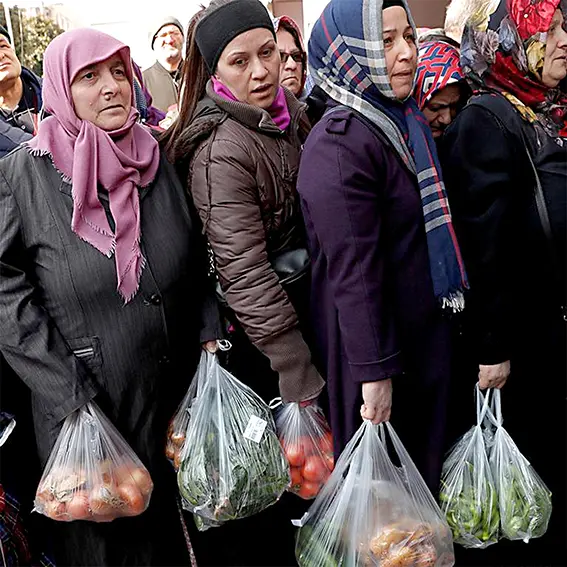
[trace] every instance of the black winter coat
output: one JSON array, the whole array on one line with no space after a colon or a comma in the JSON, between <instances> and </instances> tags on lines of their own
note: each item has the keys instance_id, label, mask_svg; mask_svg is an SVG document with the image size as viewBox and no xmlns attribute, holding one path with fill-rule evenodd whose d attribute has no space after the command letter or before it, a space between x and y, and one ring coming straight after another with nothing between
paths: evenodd
<instances>
[{"instance_id":1,"label":"black winter coat","mask_svg":"<svg viewBox=\"0 0 567 567\"><path fill-rule=\"evenodd\" d=\"M478 372L478 364L489 365L511 360L511 375L502 392L503 414L506 429L553 492L554 510L548 535L528 546L512 544L504 559L512 565L567 565L565 534L565 494L567 431L566 405L567 359L566 325L561 310L566 294L567 194L567 140L553 140L538 127L524 121L509 102L499 95L483 94L472 99L448 130L442 142L441 155L453 215L471 286L465 311L464 340L463 349L470 363L468 370L461 366L460 398L453 401L463 416L462 408L473 410L473 388ZM554 256L550 252L535 203L535 180L524 143L524 136L541 181L552 227ZM472 563L480 565L481 558L476 556Z\"/></svg>"},{"instance_id":2,"label":"black winter coat","mask_svg":"<svg viewBox=\"0 0 567 567\"><path fill-rule=\"evenodd\" d=\"M93 397L151 472L155 487L149 509L140 517L117 520L108 525L85 522L60 523L41 518L38 532L50 540L57 565L181 565L189 562L175 501L176 485L172 470L164 455L164 440L169 421L188 386L198 360L205 274L205 256L199 231L191 217L185 195L172 167L163 158L156 179L149 187L140 190L142 250L147 262L135 298L125 305L116 290L116 264L74 234L71 229L72 201L71 186L63 181L47 156L33 157L22 147L0 162L0 352L31 391L35 434L42 465L50 453L64 418ZM98 196L110 215L104 192Z\"/></svg>"}]
</instances>

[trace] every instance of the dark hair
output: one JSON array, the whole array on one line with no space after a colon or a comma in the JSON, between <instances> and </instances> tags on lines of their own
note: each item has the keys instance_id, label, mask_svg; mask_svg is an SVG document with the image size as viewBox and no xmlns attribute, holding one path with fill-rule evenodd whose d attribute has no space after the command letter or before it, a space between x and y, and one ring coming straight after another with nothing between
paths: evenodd
<instances>
[{"instance_id":1,"label":"dark hair","mask_svg":"<svg viewBox=\"0 0 567 567\"><path fill-rule=\"evenodd\" d=\"M180 87L179 113L178 117L166 132L160 137L160 141L165 150L169 160L173 163L180 161L185 155L183 139L183 134L193 119L197 105L201 99L205 96L207 83L210 78L210 74L207 69L205 61L197 45L195 38L196 28L201 19L222 5L227 4L233 0L212 0L207 9L203 6L191 19L188 26L185 47L185 59L181 78Z\"/></svg>"}]
</instances>

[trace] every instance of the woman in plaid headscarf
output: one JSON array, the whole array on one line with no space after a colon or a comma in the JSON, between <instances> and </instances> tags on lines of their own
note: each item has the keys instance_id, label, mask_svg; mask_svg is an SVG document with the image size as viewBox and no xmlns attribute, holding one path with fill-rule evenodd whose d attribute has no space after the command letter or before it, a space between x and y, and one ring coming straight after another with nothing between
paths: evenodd
<instances>
[{"instance_id":1,"label":"woman in plaid headscarf","mask_svg":"<svg viewBox=\"0 0 567 567\"><path fill-rule=\"evenodd\" d=\"M458 311L463 307L462 291L468 285L453 229L434 143L428 124L412 97L417 61L416 32L405 0L332 0L314 27L309 44L309 70L317 85L330 96L329 110L313 130L304 148L298 183L312 253L313 311L329 394L331 419L337 455L358 427L362 417L378 423L391 418L431 489L437 490L442 459L447 387L449 379L449 334L441 309Z\"/></svg>"}]
</instances>

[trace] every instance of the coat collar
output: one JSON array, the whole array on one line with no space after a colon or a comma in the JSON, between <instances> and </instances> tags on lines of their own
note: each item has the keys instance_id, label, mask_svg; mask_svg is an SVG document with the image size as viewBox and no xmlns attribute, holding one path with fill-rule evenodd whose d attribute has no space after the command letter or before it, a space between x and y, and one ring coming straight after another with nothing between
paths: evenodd
<instances>
[{"instance_id":1,"label":"coat collar","mask_svg":"<svg viewBox=\"0 0 567 567\"><path fill-rule=\"evenodd\" d=\"M222 110L239 122L255 130L274 135L281 135L284 133L273 121L270 115L267 111L255 106L237 101L230 101L216 94L211 81L208 81L206 89L207 96ZM283 88L291 119L290 127L296 125L300 116L306 109L307 105L298 101L292 93L284 87Z\"/></svg>"}]
</instances>

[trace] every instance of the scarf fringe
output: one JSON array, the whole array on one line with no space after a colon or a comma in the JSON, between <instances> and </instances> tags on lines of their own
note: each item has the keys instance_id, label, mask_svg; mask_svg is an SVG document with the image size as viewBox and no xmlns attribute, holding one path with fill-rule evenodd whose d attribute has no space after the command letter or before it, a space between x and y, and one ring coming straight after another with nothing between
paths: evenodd
<instances>
[{"instance_id":1,"label":"scarf fringe","mask_svg":"<svg viewBox=\"0 0 567 567\"><path fill-rule=\"evenodd\" d=\"M135 255L131 260L121 276L117 286L117 290L121 296L124 300L124 305L125 305L132 300L139 290L141 275L146 266L146 259L139 248L140 257L139 255L139 262L136 272L136 281L137 283L135 289L127 296L122 292L121 285L124 279L124 276L128 273L131 268L133 263L138 259Z\"/></svg>"},{"instance_id":2,"label":"scarf fringe","mask_svg":"<svg viewBox=\"0 0 567 567\"><path fill-rule=\"evenodd\" d=\"M460 291L449 294L449 297L445 297L441 298L441 304L443 309L451 310L454 313L459 313L463 311L465 307L465 299L463 293Z\"/></svg>"},{"instance_id":3,"label":"scarf fringe","mask_svg":"<svg viewBox=\"0 0 567 567\"><path fill-rule=\"evenodd\" d=\"M47 156L50 160L54 168L60 176L63 182L68 184L72 184L72 179L57 168L53 159L51 152L43 149L36 149L32 148L27 144L23 144L23 148L24 147L28 153L34 157L42 157Z\"/></svg>"}]
</instances>

